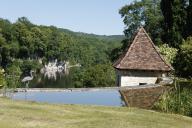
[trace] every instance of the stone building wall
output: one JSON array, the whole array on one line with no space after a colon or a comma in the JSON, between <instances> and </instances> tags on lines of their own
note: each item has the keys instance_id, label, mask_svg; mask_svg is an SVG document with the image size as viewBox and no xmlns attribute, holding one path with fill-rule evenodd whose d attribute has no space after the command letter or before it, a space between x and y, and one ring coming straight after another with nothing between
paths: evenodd
<instances>
[{"instance_id":1,"label":"stone building wall","mask_svg":"<svg viewBox=\"0 0 192 128\"><path fill-rule=\"evenodd\" d=\"M157 71L148 71L126 70L117 70L116 68L116 85L121 87L128 86L136 86L148 84L155 84L156 82L158 77L162 77L163 72Z\"/></svg>"}]
</instances>

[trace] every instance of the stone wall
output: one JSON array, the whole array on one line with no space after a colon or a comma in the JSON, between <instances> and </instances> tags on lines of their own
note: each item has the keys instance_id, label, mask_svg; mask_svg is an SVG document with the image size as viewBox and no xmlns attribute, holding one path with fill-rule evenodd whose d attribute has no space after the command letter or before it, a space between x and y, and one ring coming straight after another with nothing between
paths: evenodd
<instances>
[{"instance_id":1,"label":"stone wall","mask_svg":"<svg viewBox=\"0 0 192 128\"><path fill-rule=\"evenodd\" d=\"M162 74L166 74L164 72L158 71L149 71L133 70L117 70L116 68L116 85L121 87L128 86L137 86L141 84L139 83L144 84L155 84L157 80L158 77L162 77Z\"/></svg>"},{"instance_id":2,"label":"stone wall","mask_svg":"<svg viewBox=\"0 0 192 128\"><path fill-rule=\"evenodd\" d=\"M160 85L156 86L141 87L137 88L122 88L120 89L120 93L124 99L126 105L130 107L136 107L150 109L159 98L165 91L170 89L170 87L164 86L158 86Z\"/></svg>"},{"instance_id":3,"label":"stone wall","mask_svg":"<svg viewBox=\"0 0 192 128\"><path fill-rule=\"evenodd\" d=\"M139 76L141 77L126 76L121 76L120 81L121 87L130 86L139 86L141 84L155 84L157 80L157 77L146 77L142 76L144 77Z\"/></svg>"}]
</instances>

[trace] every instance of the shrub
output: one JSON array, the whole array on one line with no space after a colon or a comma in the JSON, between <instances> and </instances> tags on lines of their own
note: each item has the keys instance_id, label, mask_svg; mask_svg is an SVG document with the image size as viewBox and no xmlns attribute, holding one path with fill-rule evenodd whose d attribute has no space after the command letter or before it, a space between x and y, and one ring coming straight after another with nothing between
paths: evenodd
<instances>
[{"instance_id":1,"label":"shrub","mask_svg":"<svg viewBox=\"0 0 192 128\"><path fill-rule=\"evenodd\" d=\"M178 51L176 48L169 47L169 45L167 44L161 44L163 45L159 45L159 48L160 52L164 57L166 61L167 62L171 64L173 64L174 61Z\"/></svg>"},{"instance_id":2,"label":"shrub","mask_svg":"<svg viewBox=\"0 0 192 128\"><path fill-rule=\"evenodd\" d=\"M19 86L20 84L20 77L22 72L21 71L20 67L15 65L10 65L12 66L9 66L6 70L7 75L6 76L7 86L10 88L15 88Z\"/></svg>"},{"instance_id":3,"label":"shrub","mask_svg":"<svg viewBox=\"0 0 192 128\"><path fill-rule=\"evenodd\" d=\"M4 69L0 68L0 88L3 88L1 87L6 86L7 83L6 82L4 73Z\"/></svg>"},{"instance_id":4,"label":"shrub","mask_svg":"<svg viewBox=\"0 0 192 128\"><path fill-rule=\"evenodd\" d=\"M175 69L176 71L176 75L181 76L179 77L191 78L192 76L192 37L190 37L186 40L182 42L184 43L180 46L180 50L176 57L174 64Z\"/></svg>"},{"instance_id":5,"label":"shrub","mask_svg":"<svg viewBox=\"0 0 192 128\"><path fill-rule=\"evenodd\" d=\"M36 60L24 60L22 64L21 65L21 69L24 75L25 73L25 75L30 74L28 73L32 70L36 71L34 70L40 70L42 68L42 64L41 64Z\"/></svg>"},{"instance_id":6,"label":"shrub","mask_svg":"<svg viewBox=\"0 0 192 128\"><path fill-rule=\"evenodd\" d=\"M101 87L114 86L115 84L115 74L114 70L110 64L97 64L99 65L89 67L84 73L83 78L83 82L84 86L89 87Z\"/></svg>"},{"instance_id":7,"label":"shrub","mask_svg":"<svg viewBox=\"0 0 192 128\"><path fill-rule=\"evenodd\" d=\"M155 104L154 108L157 110L159 110L165 112L176 113L192 117L192 85L191 87L192 83L191 81L186 82L182 82L178 81L175 83L177 83L171 91L164 93L164 95L162 95L159 101Z\"/></svg>"}]
</instances>

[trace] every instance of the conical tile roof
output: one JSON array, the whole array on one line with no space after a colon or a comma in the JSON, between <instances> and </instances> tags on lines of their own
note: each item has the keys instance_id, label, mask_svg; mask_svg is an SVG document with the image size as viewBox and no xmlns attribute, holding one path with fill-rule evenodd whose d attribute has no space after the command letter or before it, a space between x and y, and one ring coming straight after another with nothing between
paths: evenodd
<instances>
[{"instance_id":1,"label":"conical tile roof","mask_svg":"<svg viewBox=\"0 0 192 128\"><path fill-rule=\"evenodd\" d=\"M168 64L167 64L163 58L157 50L154 44L147 33L143 27L141 27L138 31L132 43L128 49L113 65L116 69L123 69L142 70L147 70L166 71L170 71L174 69Z\"/></svg>"}]
</instances>

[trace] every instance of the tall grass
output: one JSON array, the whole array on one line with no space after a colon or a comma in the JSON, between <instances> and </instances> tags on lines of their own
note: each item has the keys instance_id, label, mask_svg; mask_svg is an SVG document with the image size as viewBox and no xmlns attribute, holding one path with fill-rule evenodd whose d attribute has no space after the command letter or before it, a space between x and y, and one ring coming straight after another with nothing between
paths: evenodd
<instances>
[{"instance_id":1,"label":"tall grass","mask_svg":"<svg viewBox=\"0 0 192 128\"><path fill-rule=\"evenodd\" d=\"M176 80L174 84L173 85L169 85L173 88L170 90L166 91L156 103L154 106L154 109L165 112L172 113L183 114L181 115L191 116L192 118L192 81L184 81Z\"/></svg>"}]
</instances>

